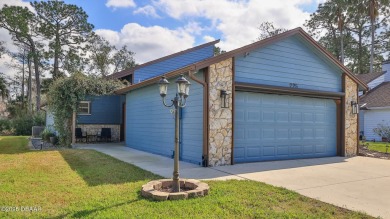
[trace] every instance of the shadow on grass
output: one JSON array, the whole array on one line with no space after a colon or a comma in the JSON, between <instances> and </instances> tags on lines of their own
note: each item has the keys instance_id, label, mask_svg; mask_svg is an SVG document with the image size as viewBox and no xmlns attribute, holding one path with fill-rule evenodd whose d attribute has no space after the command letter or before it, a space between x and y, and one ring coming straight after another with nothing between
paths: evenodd
<instances>
[{"instance_id":1,"label":"shadow on grass","mask_svg":"<svg viewBox=\"0 0 390 219\"><path fill-rule=\"evenodd\" d=\"M131 204L139 201L139 199L135 200L133 200L116 204L110 206L97 208L89 210L83 210L70 214L61 215L53 218L63 218L67 217L74 218L84 218L94 213L101 211L107 210L125 205Z\"/></svg>"},{"instance_id":2,"label":"shadow on grass","mask_svg":"<svg viewBox=\"0 0 390 219\"><path fill-rule=\"evenodd\" d=\"M112 157L96 151L92 150L63 150L59 151L59 152L70 167L73 170L78 173L89 186L93 186L109 184L119 184L151 180L157 179L161 177L135 166L116 159Z\"/></svg>"},{"instance_id":3,"label":"shadow on grass","mask_svg":"<svg viewBox=\"0 0 390 219\"><path fill-rule=\"evenodd\" d=\"M0 136L0 154L19 154L23 153L30 152L30 151L27 145L28 145L28 137L26 136Z\"/></svg>"}]
</instances>

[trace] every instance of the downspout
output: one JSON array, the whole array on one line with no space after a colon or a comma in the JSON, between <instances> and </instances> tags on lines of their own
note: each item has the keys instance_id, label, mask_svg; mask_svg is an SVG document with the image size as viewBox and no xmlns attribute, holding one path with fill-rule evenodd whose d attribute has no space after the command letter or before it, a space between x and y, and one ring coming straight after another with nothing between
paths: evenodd
<instances>
[{"instance_id":1,"label":"downspout","mask_svg":"<svg viewBox=\"0 0 390 219\"><path fill-rule=\"evenodd\" d=\"M197 78L193 75L194 71L189 71L189 78L203 86L203 149L202 162L202 166L207 167L208 165L209 150L208 149L208 98L208 71L208 67L204 73L204 81L202 81Z\"/></svg>"}]
</instances>

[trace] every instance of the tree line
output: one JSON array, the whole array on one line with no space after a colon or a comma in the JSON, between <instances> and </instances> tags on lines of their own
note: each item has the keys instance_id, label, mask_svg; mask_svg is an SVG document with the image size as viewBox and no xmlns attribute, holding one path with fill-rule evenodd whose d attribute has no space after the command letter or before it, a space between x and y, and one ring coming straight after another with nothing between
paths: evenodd
<instances>
[{"instance_id":1,"label":"tree line","mask_svg":"<svg viewBox=\"0 0 390 219\"><path fill-rule=\"evenodd\" d=\"M67 4L63 1L51 0L47 1L35 1L30 3L31 7L26 7L6 5L0 10L0 28L7 30L17 51L9 51L4 46L4 42L0 42L0 55L8 54L15 61L7 65L16 71L16 77L7 79L4 75L0 75L0 87L2 95L7 96L10 92L15 95L12 101L19 104L21 109L26 109L30 112L39 111L41 106L41 93L45 93L52 82L60 78L80 72L103 77L115 72L135 66L134 53L125 46L117 48L106 40L98 35L93 31L94 25L88 22L88 16L82 8L71 4ZM45 74L50 76L47 78L42 78Z\"/></svg>"},{"instance_id":2,"label":"tree line","mask_svg":"<svg viewBox=\"0 0 390 219\"><path fill-rule=\"evenodd\" d=\"M15 61L8 65L17 72L16 77L6 80L4 75L0 74L0 90L3 97L7 97L11 93L15 94L14 101L20 103L21 107L34 111L40 111L41 93L45 93L53 80L79 72L95 75L103 76L135 66L134 53L125 46L118 49L93 31L94 25L88 22L88 16L82 8L62 1L48 0L50 1L35 1L30 3L31 7L12 6L6 5L0 10L0 28L6 29L12 38L16 51L9 51L4 47L4 43L0 41L0 55L8 54ZM389 24L390 10L390 0L331 0L319 5L317 9L304 24L308 31L323 46L349 68L353 72L357 74L379 71L381 62L389 57L390 45L390 28ZM260 34L256 40L260 40L287 31L283 28L277 28L270 22L264 22L258 27ZM216 55L226 51L216 48ZM49 78L41 79L44 74L50 74Z\"/></svg>"},{"instance_id":3,"label":"tree line","mask_svg":"<svg viewBox=\"0 0 390 219\"><path fill-rule=\"evenodd\" d=\"M311 35L317 39L319 43L327 49L353 72L359 74L370 73L381 70L381 62L389 57L390 45L390 29L389 25L390 9L390 0L330 0L322 4L319 4L318 9L310 15L310 19L306 21L305 25Z\"/></svg>"}]
</instances>

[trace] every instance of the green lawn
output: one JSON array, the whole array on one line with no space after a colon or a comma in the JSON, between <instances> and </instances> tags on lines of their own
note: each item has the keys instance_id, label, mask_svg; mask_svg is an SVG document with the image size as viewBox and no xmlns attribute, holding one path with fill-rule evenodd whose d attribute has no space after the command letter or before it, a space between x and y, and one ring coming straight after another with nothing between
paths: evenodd
<instances>
[{"instance_id":1,"label":"green lawn","mask_svg":"<svg viewBox=\"0 0 390 219\"><path fill-rule=\"evenodd\" d=\"M366 142L366 144L368 143L369 145L368 144L368 149L371 150L380 152L384 152L385 154L386 150L386 145L388 144L390 146L390 143L383 142ZM390 153L390 147L388 149L388 153Z\"/></svg>"},{"instance_id":2,"label":"green lawn","mask_svg":"<svg viewBox=\"0 0 390 219\"><path fill-rule=\"evenodd\" d=\"M145 199L140 196L140 190L142 185L150 180L160 178L156 175L98 152L90 150L77 150L67 149L56 151L29 151L26 147L26 137L0 137L0 211L0 218L19 218L23 217L46 218L61 218L65 217L76 218L218 218L369 218L369 216L340 208L302 196L294 192L262 183L250 181L212 181L208 182L211 188L209 195L203 198L176 201L158 202ZM23 206L40 207L42 211L34 212L4 212L4 206Z\"/></svg>"}]
</instances>

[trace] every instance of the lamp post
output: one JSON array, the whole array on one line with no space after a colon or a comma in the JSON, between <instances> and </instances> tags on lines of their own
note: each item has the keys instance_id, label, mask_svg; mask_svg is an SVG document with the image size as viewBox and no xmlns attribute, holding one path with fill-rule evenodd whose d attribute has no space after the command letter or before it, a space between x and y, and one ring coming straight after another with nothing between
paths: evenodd
<instances>
[{"instance_id":1,"label":"lamp post","mask_svg":"<svg viewBox=\"0 0 390 219\"><path fill-rule=\"evenodd\" d=\"M167 107L171 107L174 106L175 110L175 138L174 143L175 141L174 150L174 164L173 179L172 188L173 192L180 192L179 171L179 109L184 108L186 104L186 100L189 95L189 91L190 83L184 76L185 75L180 75L176 81L177 87L177 92L175 97L170 101L172 102L170 105L166 104L166 97L168 89L169 81L164 77L162 77L159 82L159 86L160 96L162 97L163 105Z\"/></svg>"}]
</instances>

